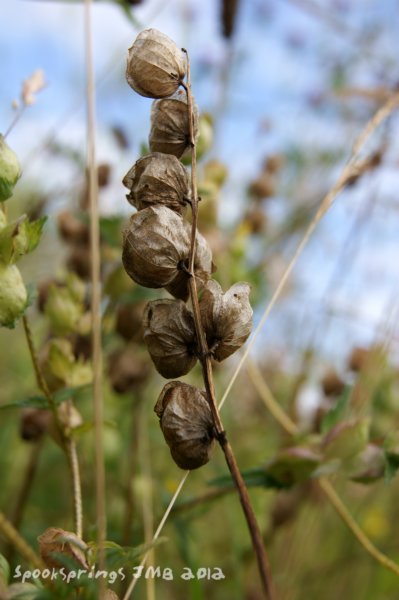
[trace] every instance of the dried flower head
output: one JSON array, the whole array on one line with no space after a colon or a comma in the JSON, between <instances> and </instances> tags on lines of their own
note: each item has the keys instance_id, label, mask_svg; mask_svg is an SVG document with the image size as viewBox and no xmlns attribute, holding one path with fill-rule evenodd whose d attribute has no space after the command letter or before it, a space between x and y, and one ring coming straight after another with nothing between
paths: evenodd
<instances>
[{"instance_id":1,"label":"dried flower head","mask_svg":"<svg viewBox=\"0 0 399 600\"><path fill-rule=\"evenodd\" d=\"M47 567L52 568L57 568L64 567L67 571L69 567L62 562L62 555L68 559L72 559L76 564L85 569L89 569L85 554L88 548L85 542L72 532L69 532L59 528L48 528L42 535L38 537L40 555Z\"/></svg>"},{"instance_id":2,"label":"dried flower head","mask_svg":"<svg viewBox=\"0 0 399 600\"><path fill-rule=\"evenodd\" d=\"M146 287L153 288L160 288L164 287L173 295L183 300L188 300L188 277L184 269L188 262L190 243L190 225L177 214L165 206L154 206L140 211L131 217L130 224L124 233L123 252L122 259L125 270L134 281ZM212 270L212 255L205 239L197 232L195 271L197 277L201 280L206 280Z\"/></svg>"},{"instance_id":3,"label":"dried flower head","mask_svg":"<svg viewBox=\"0 0 399 600\"><path fill-rule=\"evenodd\" d=\"M183 214L189 194L188 177L185 168L175 156L156 152L148 155L141 158L136 162L123 179L123 184L131 191L127 196L128 201L139 210L146 208L152 205L164 205L180 214Z\"/></svg>"},{"instance_id":4,"label":"dried flower head","mask_svg":"<svg viewBox=\"0 0 399 600\"><path fill-rule=\"evenodd\" d=\"M162 98L172 95L178 88L186 74L186 58L184 54L168 36L155 29L145 29L139 33L129 51L126 72L126 78L129 85L138 93L143 96L153 98Z\"/></svg>"},{"instance_id":5,"label":"dried flower head","mask_svg":"<svg viewBox=\"0 0 399 600\"><path fill-rule=\"evenodd\" d=\"M214 431L211 411L204 392L190 385L178 381L174 381L165 385L162 391L154 409L160 420L160 425L174 461L182 469L194 469L206 464L209 460L214 438Z\"/></svg>"},{"instance_id":6,"label":"dried flower head","mask_svg":"<svg viewBox=\"0 0 399 600\"><path fill-rule=\"evenodd\" d=\"M145 382L149 374L149 361L143 357L134 345L130 344L122 348L115 351L109 356L108 365L108 371L112 388L118 394L122 394L139 389Z\"/></svg>"},{"instance_id":7,"label":"dried flower head","mask_svg":"<svg viewBox=\"0 0 399 600\"><path fill-rule=\"evenodd\" d=\"M151 357L158 372L165 378L173 378L185 375L193 368L197 360L195 355L196 337L193 316L182 300L162 299L149 302L145 310L143 322L144 330L144 340Z\"/></svg>"},{"instance_id":8,"label":"dried flower head","mask_svg":"<svg viewBox=\"0 0 399 600\"><path fill-rule=\"evenodd\" d=\"M249 302L250 286L244 282L236 283L224 294L217 281L211 280L207 284L200 301L201 316L209 347L215 359L220 362L231 355L243 345L251 333L253 312Z\"/></svg>"},{"instance_id":9,"label":"dried flower head","mask_svg":"<svg viewBox=\"0 0 399 600\"><path fill-rule=\"evenodd\" d=\"M52 415L51 411L46 409L32 408L24 408L21 414L20 427L20 434L22 439L26 441L35 442L41 439L46 432L50 423Z\"/></svg>"},{"instance_id":10,"label":"dried flower head","mask_svg":"<svg viewBox=\"0 0 399 600\"><path fill-rule=\"evenodd\" d=\"M173 155L180 159L184 155L187 150L191 148L186 92L179 90L169 98L160 99L153 102L151 114L151 128L149 138L149 144L151 152L160 152ZM193 108L193 132L195 140L198 138L198 110L195 105Z\"/></svg>"}]
</instances>

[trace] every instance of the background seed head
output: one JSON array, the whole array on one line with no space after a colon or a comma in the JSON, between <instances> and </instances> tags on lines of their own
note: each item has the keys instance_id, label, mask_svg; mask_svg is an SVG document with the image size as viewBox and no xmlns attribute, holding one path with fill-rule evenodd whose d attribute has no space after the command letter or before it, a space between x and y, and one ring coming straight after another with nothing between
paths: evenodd
<instances>
[{"instance_id":1,"label":"background seed head","mask_svg":"<svg viewBox=\"0 0 399 600\"><path fill-rule=\"evenodd\" d=\"M191 148L189 130L189 124L187 106L187 99L185 91L179 89L173 96L159 100L155 100L152 105L151 116L151 128L149 138L149 144L151 152L159 152L173 155L180 158ZM193 130L195 141L198 136L198 109L194 104L193 111Z\"/></svg>"},{"instance_id":2,"label":"background seed head","mask_svg":"<svg viewBox=\"0 0 399 600\"><path fill-rule=\"evenodd\" d=\"M196 341L194 322L192 314L182 300L161 299L149 302L145 310L143 322L144 330L144 341L151 357L158 372L165 378L173 378L185 375L193 368L197 360L194 352Z\"/></svg>"},{"instance_id":3,"label":"background seed head","mask_svg":"<svg viewBox=\"0 0 399 600\"><path fill-rule=\"evenodd\" d=\"M195 469L205 464L209 461L214 439L212 414L204 392L190 385L178 381L174 381L165 385L156 404L154 409L160 420L160 425L174 461L182 469Z\"/></svg>"},{"instance_id":4,"label":"background seed head","mask_svg":"<svg viewBox=\"0 0 399 600\"><path fill-rule=\"evenodd\" d=\"M243 345L251 333L253 312L249 302L250 286L244 282L236 283L225 294L216 280L209 280L200 301L201 316L208 343L209 348L213 350L213 356L217 361L221 361L231 355Z\"/></svg>"},{"instance_id":5,"label":"background seed head","mask_svg":"<svg viewBox=\"0 0 399 600\"><path fill-rule=\"evenodd\" d=\"M172 95L178 88L186 73L186 58L184 54L168 36L155 29L145 29L139 33L128 53L126 76L128 84L138 93L143 96L153 98L163 98Z\"/></svg>"},{"instance_id":6,"label":"background seed head","mask_svg":"<svg viewBox=\"0 0 399 600\"><path fill-rule=\"evenodd\" d=\"M180 214L184 212L186 205L186 200L189 196L189 187L186 169L175 156L156 152L143 157L136 162L123 179L123 184L131 191L127 196L128 201L139 210L155 205L164 205Z\"/></svg>"}]
</instances>

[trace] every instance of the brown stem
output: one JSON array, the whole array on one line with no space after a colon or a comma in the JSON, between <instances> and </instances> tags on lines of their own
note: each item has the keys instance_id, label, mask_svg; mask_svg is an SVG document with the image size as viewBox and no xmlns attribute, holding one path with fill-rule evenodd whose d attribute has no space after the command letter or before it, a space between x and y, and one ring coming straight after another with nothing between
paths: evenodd
<instances>
[{"instance_id":1,"label":"brown stem","mask_svg":"<svg viewBox=\"0 0 399 600\"><path fill-rule=\"evenodd\" d=\"M189 289L203 375L208 400L212 414L217 438L224 453L227 464L238 491L240 500L247 523L251 538L254 551L257 559L259 572L266 598L272 600L276 598L272 581L271 570L261 534L252 506L247 489L239 469L232 449L227 439L220 416L217 405L213 379L213 374L210 355L204 330L201 319L194 267L198 211L197 179L196 174L196 145L193 132L193 98L191 88L189 59L187 52L187 84L184 86L187 94L187 103L190 141L191 145L191 190L192 224L189 263Z\"/></svg>"},{"instance_id":2,"label":"brown stem","mask_svg":"<svg viewBox=\"0 0 399 600\"><path fill-rule=\"evenodd\" d=\"M14 526L10 523L2 512L0 512L0 534L4 535L9 542L14 546L21 556L23 556L27 562L31 564L36 568L42 570L45 565L39 557L21 536Z\"/></svg>"}]
</instances>

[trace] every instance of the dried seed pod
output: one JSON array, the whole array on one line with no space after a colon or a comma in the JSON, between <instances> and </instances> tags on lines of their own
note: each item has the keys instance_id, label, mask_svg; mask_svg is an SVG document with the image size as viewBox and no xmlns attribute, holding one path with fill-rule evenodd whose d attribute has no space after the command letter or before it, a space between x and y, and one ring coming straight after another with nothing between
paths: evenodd
<instances>
[{"instance_id":1,"label":"dried seed pod","mask_svg":"<svg viewBox=\"0 0 399 600\"><path fill-rule=\"evenodd\" d=\"M68 268L75 273L82 279L89 280L91 275L91 257L90 250L88 246L78 244L80 245L74 245L72 246L68 257L66 263Z\"/></svg>"},{"instance_id":2,"label":"dried seed pod","mask_svg":"<svg viewBox=\"0 0 399 600\"><path fill-rule=\"evenodd\" d=\"M61 555L73 560L76 564L85 569L89 569L85 554L88 548L87 544L75 534L59 528L48 528L42 535L38 537L40 555L47 567L52 568L57 568L64 567L68 572L68 567L61 561Z\"/></svg>"},{"instance_id":3,"label":"dried seed pod","mask_svg":"<svg viewBox=\"0 0 399 600\"><path fill-rule=\"evenodd\" d=\"M46 409L30 408L26 408L22 411L20 423L20 434L22 439L26 441L35 442L41 439L47 430L52 416L51 411Z\"/></svg>"},{"instance_id":4,"label":"dried seed pod","mask_svg":"<svg viewBox=\"0 0 399 600\"><path fill-rule=\"evenodd\" d=\"M185 76L187 63L185 55L167 35L155 29L145 29L139 33L128 53L126 76L128 84L138 93L143 96L153 98L163 98L172 95L178 88Z\"/></svg>"},{"instance_id":5,"label":"dried seed pod","mask_svg":"<svg viewBox=\"0 0 399 600\"><path fill-rule=\"evenodd\" d=\"M182 376L188 373L195 365L197 358L194 353L196 342L195 328L192 314L187 308L183 301L179 300L162 299L149 302L144 312L143 324L144 328L144 340L152 360L158 372L165 378L173 378Z\"/></svg>"},{"instance_id":6,"label":"dried seed pod","mask_svg":"<svg viewBox=\"0 0 399 600\"><path fill-rule=\"evenodd\" d=\"M244 282L236 283L224 294L219 284L215 281L211 280L204 291L200 303L201 316L209 347L214 358L220 362L232 354L242 346L251 333L253 312L249 302L250 286Z\"/></svg>"},{"instance_id":7,"label":"dried seed pod","mask_svg":"<svg viewBox=\"0 0 399 600\"><path fill-rule=\"evenodd\" d=\"M70 243L88 244L90 237L89 226L72 213L68 211L59 212L57 219L59 232L65 242Z\"/></svg>"},{"instance_id":8,"label":"dried seed pod","mask_svg":"<svg viewBox=\"0 0 399 600\"><path fill-rule=\"evenodd\" d=\"M142 323L143 319L143 311L146 305L146 301L141 301L133 304L121 304L117 309L116 315L115 330L121 337L127 341L141 341L143 337L143 327Z\"/></svg>"},{"instance_id":9,"label":"dried seed pod","mask_svg":"<svg viewBox=\"0 0 399 600\"><path fill-rule=\"evenodd\" d=\"M146 287L153 288L160 288L165 287L172 295L186 301L188 297L187 273L183 270L183 265L187 266L190 248L190 240L191 226L172 210L163 206L154 206L140 211L131 217L130 224L124 233L123 252L122 259L125 270L134 281ZM201 280L207 280L213 268L211 252L205 239L197 232L195 268L196 276Z\"/></svg>"},{"instance_id":10,"label":"dried seed pod","mask_svg":"<svg viewBox=\"0 0 399 600\"><path fill-rule=\"evenodd\" d=\"M169 98L160 99L153 102L151 113L151 128L149 138L149 144L151 152L159 152L176 156L180 159L191 146L190 140L186 93L179 89L174 95ZM195 140L198 138L198 109L194 104L193 111L193 132Z\"/></svg>"},{"instance_id":11,"label":"dried seed pod","mask_svg":"<svg viewBox=\"0 0 399 600\"><path fill-rule=\"evenodd\" d=\"M326 396L333 396L340 395L344 391L345 387L345 383L342 379L332 367L324 375L321 382L322 387L323 391Z\"/></svg>"},{"instance_id":12,"label":"dried seed pod","mask_svg":"<svg viewBox=\"0 0 399 600\"><path fill-rule=\"evenodd\" d=\"M164 205L182 215L186 206L186 200L189 195L189 189L187 172L182 164L175 156L156 152L148 155L138 160L129 171L123 179L123 184L131 191L127 196L128 201L139 210L146 208L152 205Z\"/></svg>"},{"instance_id":13,"label":"dried seed pod","mask_svg":"<svg viewBox=\"0 0 399 600\"><path fill-rule=\"evenodd\" d=\"M174 461L182 469L194 469L206 464L209 460L214 438L214 429L211 411L204 392L190 385L178 381L174 381L165 385L155 406L154 410L160 419L160 425Z\"/></svg>"},{"instance_id":14,"label":"dried seed pod","mask_svg":"<svg viewBox=\"0 0 399 600\"><path fill-rule=\"evenodd\" d=\"M110 355L108 362L108 372L113 390L118 394L122 394L136 390L145 383L150 371L149 366L149 361L141 356L137 349L132 345L129 345L117 350Z\"/></svg>"}]
</instances>

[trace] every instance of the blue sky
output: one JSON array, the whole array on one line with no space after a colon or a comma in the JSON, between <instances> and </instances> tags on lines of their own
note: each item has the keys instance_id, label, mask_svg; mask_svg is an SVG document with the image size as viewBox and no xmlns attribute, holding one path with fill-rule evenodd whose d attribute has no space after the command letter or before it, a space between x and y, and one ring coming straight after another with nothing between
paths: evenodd
<instances>
[{"instance_id":1,"label":"blue sky","mask_svg":"<svg viewBox=\"0 0 399 600\"><path fill-rule=\"evenodd\" d=\"M155 26L171 36L179 45L187 47L191 55L194 91L200 108L219 115L214 153L228 164L231 172L221 202L221 222L231 223L241 215L245 201L245 189L267 153L292 151L294 147L314 153L321 150L336 151L341 158L324 168L312 165L298 181L289 169L284 172L281 186L269 205L271 220L277 225L291 203L305 203L313 193L318 198L332 184L356 134L377 106L369 101L339 98L333 93L332 82L340 79L349 87L393 86L399 84L397 2L393 0L318 0L242 0L234 43L231 50L220 34L216 0L147 0L133 12L141 26ZM324 292L357 214L371 195L378 207L358 235L358 245L332 299L336 307L326 344L326 352L349 337L354 341L371 340L398 280L397 261L398 252L397 219L398 197L398 118L389 122L389 151L381 170L339 199L295 271L296 294L277 308L266 334L281 339L281 347L293 340L303 341L301 323L317 322ZM25 183L40 180L44 189L66 186L75 172L55 163L48 170L48 157L40 148L47 135L54 130L56 139L84 152L85 143L83 9L81 3L31 0L2 0L0 7L0 130L5 130L12 118L11 102L19 93L21 82L37 68L44 69L48 85L8 139L19 155L25 172ZM138 32L116 5L97 2L93 9L94 54L97 89L98 158L114 164L114 181L104 200L107 211L128 210L120 180L136 157L141 142L146 140L149 124L150 101L134 94L124 81L126 51ZM131 158L118 152L108 128L115 124L123 125L132 141ZM279 257L283 265L294 249L291 244ZM228 84L221 77L231 55ZM355 307L361 317L346 316L348 309Z\"/></svg>"}]
</instances>

